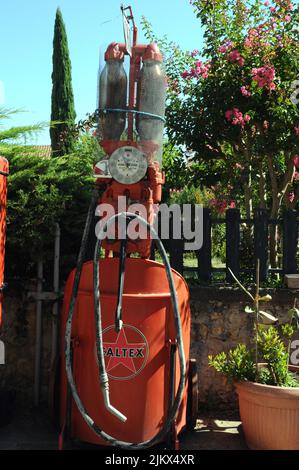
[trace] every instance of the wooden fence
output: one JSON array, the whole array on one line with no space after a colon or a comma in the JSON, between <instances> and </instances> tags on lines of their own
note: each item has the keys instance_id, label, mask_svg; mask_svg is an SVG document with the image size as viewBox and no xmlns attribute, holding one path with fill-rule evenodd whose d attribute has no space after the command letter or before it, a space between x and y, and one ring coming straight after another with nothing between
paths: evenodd
<instances>
[{"instance_id":1,"label":"wooden fence","mask_svg":"<svg viewBox=\"0 0 299 470\"><path fill-rule=\"evenodd\" d=\"M212 219L210 209L203 208L203 225L199 228L203 234L203 243L202 248L194 252L197 259L197 267L186 266L184 261L185 239L171 239L163 241L169 254L172 267L182 274L189 272L196 273L198 278L202 281L207 282L212 281L214 273L224 273L227 282L232 282L228 267L238 276L245 274L254 274L255 270L256 259L260 258L260 281L266 281L270 273L289 274L298 273L298 241L299 215L298 211L292 210L286 211L281 219L270 219L266 209L255 209L253 219L242 219L239 209L228 209L224 219ZM225 224L225 246L226 256L225 267L212 267L212 228L218 224ZM279 267L271 267L269 261L269 227L271 226L279 226L280 239L282 248L281 255L282 260ZM251 227L252 241L252 261L251 266L244 266L241 257L240 249L241 229L245 227ZM152 258L156 257L153 252Z\"/></svg>"}]
</instances>

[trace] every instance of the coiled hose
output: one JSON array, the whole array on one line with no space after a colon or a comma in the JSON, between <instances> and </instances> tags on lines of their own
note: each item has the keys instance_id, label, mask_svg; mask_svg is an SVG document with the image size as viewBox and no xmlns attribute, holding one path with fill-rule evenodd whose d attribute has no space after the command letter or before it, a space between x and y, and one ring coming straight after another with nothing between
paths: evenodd
<instances>
[{"instance_id":1,"label":"coiled hose","mask_svg":"<svg viewBox=\"0 0 299 470\"><path fill-rule=\"evenodd\" d=\"M111 445L126 449L140 450L150 447L160 442L166 436L177 413L183 395L186 377L186 368L182 334L182 329L177 297L171 269L166 252L162 243L153 227L143 218L135 214L127 212L122 212L111 217L102 227L97 240L94 256L94 292L95 312L96 334L96 345L99 368L99 378L106 407L110 412L119 417L122 421L126 420L125 416L117 410L110 404L109 397L109 385L104 358L100 301L99 284L99 271L100 249L105 230L118 218L131 219L137 219L139 223L147 227L160 252L166 271L170 290L176 330L176 338L178 347L180 371L180 378L177 392L172 405L169 410L165 423L161 430L151 439L140 443L134 443L122 441L114 438L98 427L94 421L88 414L78 394L72 371L71 350L71 337L72 323L81 274L86 248L89 231L97 198L97 193L95 192L92 198L89 209L82 239L72 291L67 321L66 323L65 342L66 370L68 382L72 393L73 398L83 419L99 438L106 440Z\"/></svg>"}]
</instances>

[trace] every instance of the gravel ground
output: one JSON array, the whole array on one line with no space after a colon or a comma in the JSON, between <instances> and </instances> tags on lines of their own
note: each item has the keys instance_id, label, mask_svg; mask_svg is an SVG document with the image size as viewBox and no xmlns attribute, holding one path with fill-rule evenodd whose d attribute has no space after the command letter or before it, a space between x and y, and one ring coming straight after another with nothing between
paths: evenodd
<instances>
[{"instance_id":1,"label":"gravel ground","mask_svg":"<svg viewBox=\"0 0 299 470\"><path fill-rule=\"evenodd\" d=\"M27 411L18 410L15 415L11 423L0 428L0 450L53 450L57 449L58 441L58 432L51 422L45 411L32 409ZM194 431L186 433L181 437L181 450L241 450L246 449L240 423L235 416L222 416L221 413L211 413L197 420L197 425Z\"/></svg>"}]
</instances>

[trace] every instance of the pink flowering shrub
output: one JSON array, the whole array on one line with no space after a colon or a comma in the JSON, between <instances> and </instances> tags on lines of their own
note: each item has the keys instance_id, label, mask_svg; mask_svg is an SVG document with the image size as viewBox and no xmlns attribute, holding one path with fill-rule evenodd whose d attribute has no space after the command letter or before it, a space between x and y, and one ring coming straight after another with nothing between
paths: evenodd
<instances>
[{"instance_id":1,"label":"pink flowering shrub","mask_svg":"<svg viewBox=\"0 0 299 470\"><path fill-rule=\"evenodd\" d=\"M184 79L199 78L197 77L207 78L210 67L210 64L206 63L205 65L202 61L196 61L195 63L195 67L191 67L190 71L186 70L181 74L182 78Z\"/></svg>"},{"instance_id":2,"label":"pink flowering shrub","mask_svg":"<svg viewBox=\"0 0 299 470\"><path fill-rule=\"evenodd\" d=\"M299 155L295 155L293 159L294 166L297 168L299 168Z\"/></svg>"},{"instance_id":3,"label":"pink flowering shrub","mask_svg":"<svg viewBox=\"0 0 299 470\"><path fill-rule=\"evenodd\" d=\"M297 156L299 147L299 106L292 101L293 85L298 78L299 48L299 4L288 0L238 0L238 6L229 0L191 0L196 15L202 23L204 30L204 45L197 54L181 52L170 43L166 55L167 73L178 83L179 93L169 90L166 118L169 140L185 148L191 148L197 153L187 171L188 175L196 183L210 187L220 181L223 187L233 184L235 193L224 195L220 192L214 195L212 205L221 211L233 200L246 216L252 216L252 208L262 206L269 209L271 217L275 218L286 207L296 207L299 193L295 164L299 173ZM293 190L295 199L291 203L287 196Z\"/></svg>"},{"instance_id":4,"label":"pink flowering shrub","mask_svg":"<svg viewBox=\"0 0 299 470\"><path fill-rule=\"evenodd\" d=\"M234 125L240 125L243 129L246 122L247 123L250 121L251 117L247 114L243 115L241 111L237 108L233 108L232 110L227 110L225 113L225 115L226 119Z\"/></svg>"},{"instance_id":5,"label":"pink flowering shrub","mask_svg":"<svg viewBox=\"0 0 299 470\"><path fill-rule=\"evenodd\" d=\"M252 71L252 77L253 81L257 82L257 83L260 88L267 87L271 90L275 90L276 86L273 81L275 78L275 70L273 66L265 66L263 67L257 68L253 68Z\"/></svg>"},{"instance_id":6,"label":"pink flowering shrub","mask_svg":"<svg viewBox=\"0 0 299 470\"><path fill-rule=\"evenodd\" d=\"M230 52L227 57L229 62L236 62L242 67L244 65L245 61L244 59L237 50L234 50Z\"/></svg>"},{"instance_id":7,"label":"pink flowering shrub","mask_svg":"<svg viewBox=\"0 0 299 470\"><path fill-rule=\"evenodd\" d=\"M244 86L241 86L240 90L243 96L248 97L252 96L251 95L251 93L249 89L249 86L242 85Z\"/></svg>"}]
</instances>

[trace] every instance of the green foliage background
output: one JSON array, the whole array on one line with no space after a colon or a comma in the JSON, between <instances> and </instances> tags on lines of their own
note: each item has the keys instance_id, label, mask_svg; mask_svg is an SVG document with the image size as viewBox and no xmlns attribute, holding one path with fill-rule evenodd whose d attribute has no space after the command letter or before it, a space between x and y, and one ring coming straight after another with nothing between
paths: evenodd
<instances>
[{"instance_id":1,"label":"green foliage background","mask_svg":"<svg viewBox=\"0 0 299 470\"><path fill-rule=\"evenodd\" d=\"M6 279L25 279L35 275L35 262L41 258L45 261L53 260L54 235L56 222L60 224L62 239L61 251L63 255L61 260L62 276L66 275L69 269L75 265L77 254L94 181L92 175L92 166L98 155L99 148L97 142L89 135L82 136L75 145L73 153L66 156L51 158L47 156L37 147L32 147L22 144L23 137L42 128L42 124L28 128L13 128L0 132L0 154L8 159L10 167L10 174L8 178L6 264ZM0 110L2 121L10 116L13 111ZM52 263L48 263L51 269Z\"/></svg>"}]
</instances>

